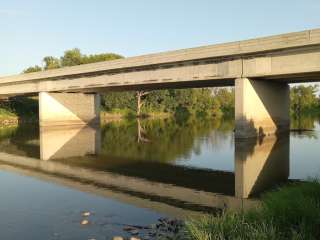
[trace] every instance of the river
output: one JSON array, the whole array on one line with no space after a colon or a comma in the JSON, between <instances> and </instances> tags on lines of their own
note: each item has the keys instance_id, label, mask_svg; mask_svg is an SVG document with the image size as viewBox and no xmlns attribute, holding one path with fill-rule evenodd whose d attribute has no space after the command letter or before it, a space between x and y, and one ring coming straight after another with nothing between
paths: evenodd
<instances>
[{"instance_id":1,"label":"river","mask_svg":"<svg viewBox=\"0 0 320 240\"><path fill-rule=\"evenodd\" d=\"M269 137L251 140L235 140L233 136L234 123L233 119L191 118L182 120L168 119L121 120L105 123L101 127L87 126L39 128L35 124L15 127L0 128L0 231L1 239L108 239L115 235L126 235L122 228L127 225L135 225L146 226L156 222L162 217L179 218L183 219L204 213L215 213L224 208L239 209L252 207L259 203L259 197L266 191L288 182L303 181L317 177L320 171L319 147L320 143L320 118L305 117L299 120L292 119L292 131L279 137ZM90 212L90 216L82 217L83 212ZM80 225L84 219L88 220L88 224Z\"/></svg>"}]
</instances>

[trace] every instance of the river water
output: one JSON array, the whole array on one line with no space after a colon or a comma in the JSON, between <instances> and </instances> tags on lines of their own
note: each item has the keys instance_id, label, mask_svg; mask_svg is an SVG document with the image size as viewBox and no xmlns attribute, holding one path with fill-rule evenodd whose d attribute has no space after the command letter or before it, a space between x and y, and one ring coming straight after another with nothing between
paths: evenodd
<instances>
[{"instance_id":1,"label":"river water","mask_svg":"<svg viewBox=\"0 0 320 240\"><path fill-rule=\"evenodd\" d=\"M233 135L234 123L232 119L190 118L186 120L165 119L157 120L130 120L115 121L104 124L100 127L70 127L38 128L34 125L6 128L0 129L0 233L1 239L33 239L110 239L115 235L126 235L122 228L127 225L149 225L158 221L160 217L183 218L199 215L204 212L214 213L224 208L236 209L249 208L258 204L261 194L286 182L303 181L317 177L320 172L319 148L320 144L320 123L319 118L306 117L299 120L293 119L290 134L279 137L268 137L261 139L236 141ZM83 219L90 221L86 226L80 224ZM90 212L90 217L83 217L82 212Z\"/></svg>"}]
</instances>

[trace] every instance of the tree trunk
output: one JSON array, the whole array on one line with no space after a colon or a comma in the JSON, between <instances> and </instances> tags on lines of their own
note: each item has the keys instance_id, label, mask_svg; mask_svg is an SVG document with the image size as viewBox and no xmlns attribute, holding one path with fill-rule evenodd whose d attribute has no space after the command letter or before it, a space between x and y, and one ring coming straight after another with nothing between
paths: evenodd
<instances>
[{"instance_id":1,"label":"tree trunk","mask_svg":"<svg viewBox=\"0 0 320 240\"><path fill-rule=\"evenodd\" d=\"M141 113L141 109L142 103L141 105L142 100L141 102L142 93L143 92L139 91L137 93L137 111L136 113L137 117L140 117Z\"/></svg>"},{"instance_id":2,"label":"tree trunk","mask_svg":"<svg viewBox=\"0 0 320 240\"><path fill-rule=\"evenodd\" d=\"M147 143L151 141L146 137L145 138L146 133L145 131L141 125L140 119L137 119L137 127L138 137L137 139L138 143Z\"/></svg>"},{"instance_id":3,"label":"tree trunk","mask_svg":"<svg viewBox=\"0 0 320 240\"><path fill-rule=\"evenodd\" d=\"M136 95L137 97L137 113L136 111L137 117L140 117L141 115L141 109L144 103L142 97L143 97L149 94L149 92L141 91L137 91Z\"/></svg>"}]
</instances>

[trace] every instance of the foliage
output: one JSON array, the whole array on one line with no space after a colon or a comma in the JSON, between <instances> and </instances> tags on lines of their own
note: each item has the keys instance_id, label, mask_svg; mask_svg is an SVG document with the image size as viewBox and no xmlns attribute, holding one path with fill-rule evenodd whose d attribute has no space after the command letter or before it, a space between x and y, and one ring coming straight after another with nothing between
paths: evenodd
<instances>
[{"instance_id":1,"label":"foliage","mask_svg":"<svg viewBox=\"0 0 320 240\"><path fill-rule=\"evenodd\" d=\"M318 109L319 109L320 103L319 99L316 94L318 90L318 86L316 85L311 85L307 86L303 85L298 85L300 86L295 86L291 88L290 97L291 107L291 111L294 113L299 114L304 113Z\"/></svg>"},{"instance_id":2,"label":"foliage","mask_svg":"<svg viewBox=\"0 0 320 240\"><path fill-rule=\"evenodd\" d=\"M135 121L129 120L116 123L111 123L105 126L102 131L102 135L107 137L105 137L102 144L103 148L103 153L109 156L136 159L143 159L161 162L171 161L177 158L188 156L193 149L194 141L196 138L208 136L213 129L220 129L222 126L224 129L219 131L221 134L221 141L223 138L222 133L230 130L233 128L231 119L218 119L214 120L201 117L196 117L192 116L181 121L173 118L152 120L141 120ZM144 138L149 140L144 144L137 144L141 134ZM227 123L231 123L228 126L222 125ZM122 150L126 148L126 152Z\"/></svg>"},{"instance_id":3,"label":"foliage","mask_svg":"<svg viewBox=\"0 0 320 240\"><path fill-rule=\"evenodd\" d=\"M67 50L65 51L63 56L59 58L58 58L51 56L47 56L43 58L44 67L42 69L41 67L37 65L33 67L30 67L23 71L24 73L37 72L45 70L55 69L63 67L75 66L77 65L93 63L118 59L123 58L122 56L117 54L111 53L94 54L90 55L82 54L80 50L81 49L75 48L73 49Z\"/></svg>"},{"instance_id":4,"label":"foliage","mask_svg":"<svg viewBox=\"0 0 320 240\"><path fill-rule=\"evenodd\" d=\"M81 55L80 49L76 48L73 49L65 51L63 56L62 56L60 60L62 62L60 63L61 67L73 66L80 65L81 63L82 57L82 53Z\"/></svg>"},{"instance_id":5,"label":"foliage","mask_svg":"<svg viewBox=\"0 0 320 240\"><path fill-rule=\"evenodd\" d=\"M110 92L102 96L102 105L105 110L110 112L115 109L126 109L130 110L135 111L136 106L135 103L135 93L133 92Z\"/></svg>"},{"instance_id":6,"label":"foliage","mask_svg":"<svg viewBox=\"0 0 320 240\"><path fill-rule=\"evenodd\" d=\"M213 89L213 92L215 97L220 104L220 108L222 112L230 114L233 114L234 112L235 93L234 88L229 89L227 88L221 88L217 89Z\"/></svg>"},{"instance_id":7,"label":"foliage","mask_svg":"<svg viewBox=\"0 0 320 240\"><path fill-rule=\"evenodd\" d=\"M232 92L226 89L222 88L215 90L219 95L221 91L229 93L225 98L219 97L221 95L214 96L211 89L207 88L201 88L199 89L179 89L161 90L151 91L149 94L145 95L144 102L145 103L142 107L142 113L147 115L154 112L165 112L180 115L211 115L220 116L225 112L232 112L232 104L228 104L233 101L233 96ZM103 106L106 111L112 111L114 109L128 109L132 111L136 111L135 97L136 93L134 92L118 92L116 93L109 93L103 96Z\"/></svg>"},{"instance_id":8,"label":"foliage","mask_svg":"<svg viewBox=\"0 0 320 240\"><path fill-rule=\"evenodd\" d=\"M12 116L22 118L34 118L38 116L38 104L37 99L32 98L28 97L14 97L9 99L9 101L0 101L0 114L4 117L8 117Z\"/></svg>"},{"instance_id":9,"label":"foliage","mask_svg":"<svg viewBox=\"0 0 320 240\"><path fill-rule=\"evenodd\" d=\"M263 198L261 207L245 212L236 213L232 212L224 212L219 216L207 216L202 219L189 221L187 225L187 229L191 239L197 240L210 239L273 239L281 240L288 239L319 239L320 235L320 185L319 181L309 181L311 182L297 183L283 187L276 191L267 193Z\"/></svg>"},{"instance_id":10,"label":"foliage","mask_svg":"<svg viewBox=\"0 0 320 240\"><path fill-rule=\"evenodd\" d=\"M122 56L117 54L111 53L104 53L102 54L84 55L83 55L81 60L81 64L86 64L100 62L105 61L109 61L123 58Z\"/></svg>"},{"instance_id":11,"label":"foliage","mask_svg":"<svg viewBox=\"0 0 320 240\"><path fill-rule=\"evenodd\" d=\"M23 73L29 73L42 71L42 68L40 66L36 65L32 67L30 67L28 68L23 71Z\"/></svg>"},{"instance_id":12,"label":"foliage","mask_svg":"<svg viewBox=\"0 0 320 240\"><path fill-rule=\"evenodd\" d=\"M59 59L51 56L48 56L44 58L43 61L45 64L44 70L48 70L53 69L60 68L60 63Z\"/></svg>"}]
</instances>

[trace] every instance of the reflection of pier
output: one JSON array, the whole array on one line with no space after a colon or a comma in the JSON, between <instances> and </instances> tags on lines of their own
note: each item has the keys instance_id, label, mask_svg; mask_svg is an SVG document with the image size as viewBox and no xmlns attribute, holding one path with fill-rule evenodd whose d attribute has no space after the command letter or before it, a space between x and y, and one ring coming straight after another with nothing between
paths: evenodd
<instances>
[{"instance_id":1,"label":"reflection of pier","mask_svg":"<svg viewBox=\"0 0 320 240\"><path fill-rule=\"evenodd\" d=\"M289 174L289 136L287 135L279 138L273 136L262 139L256 139L241 141L236 141L235 146L235 192L237 197L245 198L259 193L275 185L288 180Z\"/></svg>"},{"instance_id":2,"label":"reflection of pier","mask_svg":"<svg viewBox=\"0 0 320 240\"><path fill-rule=\"evenodd\" d=\"M66 158L76 156L84 156L90 154L98 154L100 150L101 136L100 132L100 128L96 127L85 126L76 126L72 126L46 127L40 127L40 157L42 160L46 160L58 158Z\"/></svg>"},{"instance_id":3,"label":"reflection of pier","mask_svg":"<svg viewBox=\"0 0 320 240\"><path fill-rule=\"evenodd\" d=\"M99 128L78 126L70 128L40 128L40 153L41 159L51 161L41 161L35 157L17 156L13 150L0 152L0 162L3 168L75 188L79 190L97 194L139 206L153 209L171 215L182 216L201 211L212 212L225 207L232 209L246 208L255 205L258 201L246 199L257 194L282 181L287 180L289 173L289 136L279 138L271 137L255 140L235 141L235 173L204 169L188 168L171 164L134 159L112 158L103 155L91 156L100 153L101 143ZM28 139L28 143L37 141Z\"/></svg>"}]
</instances>

